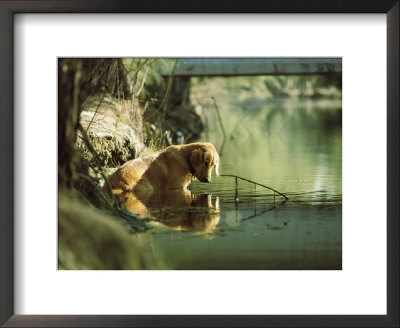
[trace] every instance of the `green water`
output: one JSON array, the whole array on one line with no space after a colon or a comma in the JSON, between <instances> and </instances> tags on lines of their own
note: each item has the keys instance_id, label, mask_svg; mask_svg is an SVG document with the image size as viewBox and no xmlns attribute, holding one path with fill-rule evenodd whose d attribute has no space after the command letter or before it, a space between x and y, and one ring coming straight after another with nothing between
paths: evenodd
<instances>
[{"instance_id":1,"label":"green water","mask_svg":"<svg viewBox=\"0 0 400 328\"><path fill-rule=\"evenodd\" d=\"M248 99L239 103L236 98L217 98L226 135L224 139L215 108L203 108L202 115L208 126L200 140L214 143L221 156L220 174L237 175L271 187L287 195L289 200L274 194L269 190L244 181L238 181L237 188L233 177L213 177L212 183L206 184L195 181L190 186L191 194L177 195L153 201L147 208L157 220L155 228L146 233L149 247L156 258L161 258L169 269L331 269L342 269L342 113L340 100L276 100Z\"/></svg>"}]
</instances>

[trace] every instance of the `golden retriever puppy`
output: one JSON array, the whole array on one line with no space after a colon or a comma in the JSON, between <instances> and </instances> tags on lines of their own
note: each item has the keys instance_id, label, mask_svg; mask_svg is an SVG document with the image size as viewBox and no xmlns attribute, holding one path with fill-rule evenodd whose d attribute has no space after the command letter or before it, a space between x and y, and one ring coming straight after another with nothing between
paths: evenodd
<instances>
[{"instance_id":1,"label":"golden retriever puppy","mask_svg":"<svg viewBox=\"0 0 400 328\"><path fill-rule=\"evenodd\" d=\"M211 143L202 142L183 145L171 146L161 150L127 162L122 165L118 170L108 177L108 181L114 194L119 194L127 192L133 192L139 194L151 194L156 191L164 191L176 189L184 189L190 184L191 180L196 178L200 181L206 183L211 181L211 176L212 168L215 167L215 175L219 176L219 156L215 148ZM106 182L103 189L106 193L110 194Z\"/></svg>"}]
</instances>

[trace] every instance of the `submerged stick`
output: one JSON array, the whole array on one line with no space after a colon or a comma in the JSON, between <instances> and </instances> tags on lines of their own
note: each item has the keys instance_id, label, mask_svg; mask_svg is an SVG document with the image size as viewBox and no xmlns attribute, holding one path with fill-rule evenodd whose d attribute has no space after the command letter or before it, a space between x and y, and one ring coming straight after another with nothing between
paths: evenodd
<instances>
[{"instance_id":1,"label":"submerged stick","mask_svg":"<svg viewBox=\"0 0 400 328\"><path fill-rule=\"evenodd\" d=\"M287 200L289 199L286 195L272 188L262 184L256 182L242 177L236 175L222 174L219 176L224 177L234 177L237 185L237 179L240 179L247 182L252 183L255 185L258 185L268 189L275 192L283 197ZM237 191L237 186L236 188L236 193Z\"/></svg>"},{"instance_id":2,"label":"submerged stick","mask_svg":"<svg viewBox=\"0 0 400 328\"><path fill-rule=\"evenodd\" d=\"M235 207L237 210L238 206L238 200L239 202L238 193L238 177L236 177L235 180Z\"/></svg>"}]
</instances>

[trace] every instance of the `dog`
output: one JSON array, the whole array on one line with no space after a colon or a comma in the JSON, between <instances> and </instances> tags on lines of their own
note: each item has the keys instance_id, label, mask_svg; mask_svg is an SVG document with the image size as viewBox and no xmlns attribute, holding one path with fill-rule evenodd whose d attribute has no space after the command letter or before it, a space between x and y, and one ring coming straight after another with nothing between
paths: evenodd
<instances>
[{"instance_id":1,"label":"dog","mask_svg":"<svg viewBox=\"0 0 400 328\"><path fill-rule=\"evenodd\" d=\"M192 179L197 179L202 182L207 183L211 181L211 174L214 167L216 176L219 176L219 156L215 148L211 143L203 142L199 142L190 144L171 146L156 152L129 161L125 163L111 175L107 178L108 182L104 184L103 189L110 196L112 191L116 196L127 192L132 192L136 194L146 194L150 195L154 192L181 189L186 189ZM111 187L111 191L109 189L109 184Z\"/></svg>"}]
</instances>

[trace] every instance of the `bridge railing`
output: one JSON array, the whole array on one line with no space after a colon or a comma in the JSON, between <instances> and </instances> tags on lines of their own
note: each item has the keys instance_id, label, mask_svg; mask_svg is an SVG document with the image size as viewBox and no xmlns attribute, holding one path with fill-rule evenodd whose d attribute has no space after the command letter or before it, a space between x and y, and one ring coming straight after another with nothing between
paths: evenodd
<instances>
[{"instance_id":1,"label":"bridge railing","mask_svg":"<svg viewBox=\"0 0 400 328\"><path fill-rule=\"evenodd\" d=\"M342 58L179 58L173 74L177 77L182 76L234 76L257 75L315 75L338 74L342 73ZM159 73L163 76L170 76L172 68L175 64L171 62L171 65L165 65L159 69Z\"/></svg>"}]
</instances>

